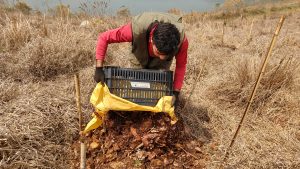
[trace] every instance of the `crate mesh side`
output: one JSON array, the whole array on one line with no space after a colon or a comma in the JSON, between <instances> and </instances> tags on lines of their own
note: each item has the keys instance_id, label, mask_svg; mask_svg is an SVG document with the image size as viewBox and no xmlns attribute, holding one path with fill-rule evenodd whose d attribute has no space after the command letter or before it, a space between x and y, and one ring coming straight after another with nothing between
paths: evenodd
<instances>
[{"instance_id":1,"label":"crate mesh side","mask_svg":"<svg viewBox=\"0 0 300 169\"><path fill-rule=\"evenodd\" d=\"M106 77L106 83L110 89L111 93L112 93L127 100L131 101L138 104L145 105L154 106L161 97L172 94L172 88L173 80L172 73L173 72L169 71L164 72L160 71L138 70L110 67L105 69ZM151 88L136 88L132 87L131 82L136 82L149 83Z\"/></svg>"}]
</instances>

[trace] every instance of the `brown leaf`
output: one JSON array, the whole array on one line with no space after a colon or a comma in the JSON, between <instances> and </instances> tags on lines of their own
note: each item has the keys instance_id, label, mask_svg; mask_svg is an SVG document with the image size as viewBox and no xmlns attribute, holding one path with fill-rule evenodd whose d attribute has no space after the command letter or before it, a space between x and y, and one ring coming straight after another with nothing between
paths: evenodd
<instances>
[{"instance_id":1,"label":"brown leaf","mask_svg":"<svg viewBox=\"0 0 300 169\"><path fill-rule=\"evenodd\" d=\"M192 141L189 143L194 146L198 143L197 142L193 140L194 141Z\"/></svg>"},{"instance_id":2,"label":"brown leaf","mask_svg":"<svg viewBox=\"0 0 300 169\"><path fill-rule=\"evenodd\" d=\"M135 141L134 142L130 142L128 147L131 149L135 149L140 143L139 143ZM121 147L122 147L122 146L121 145Z\"/></svg>"},{"instance_id":3,"label":"brown leaf","mask_svg":"<svg viewBox=\"0 0 300 169\"><path fill-rule=\"evenodd\" d=\"M165 116L164 119L167 123L168 122L171 120L169 116Z\"/></svg>"},{"instance_id":4,"label":"brown leaf","mask_svg":"<svg viewBox=\"0 0 300 169\"><path fill-rule=\"evenodd\" d=\"M168 154L168 156L170 156L174 154L174 151L170 150Z\"/></svg>"},{"instance_id":5,"label":"brown leaf","mask_svg":"<svg viewBox=\"0 0 300 169\"><path fill-rule=\"evenodd\" d=\"M148 159L151 160L156 156L156 153L154 152L149 152L147 153L148 155Z\"/></svg>"},{"instance_id":6,"label":"brown leaf","mask_svg":"<svg viewBox=\"0 0 300 169\"><path fill-rule=\"evenodd\" d=\"M162 132L167 130L168 129L164 126L162 127L160 127L159 130L160 131Z\"/></svg>"},{"instance_id":7,"label":"brown leaf","mask_svg":"<svg viewBox=\"0 0 300 169\"><path fill-rule=\"evenodd\" d=\"M106 153L107 154L112 154L114 151L112 148L110 149L108 149Z\"/></svg>"},{"instance_id":8,"label":"brown leaf","mask_svg":"<svg viewBox=\"0 0 300 169\"><path fill-rule=\"evenodd\" d=\"M201 160L195 160L193 161L193 165L196 166L200 168L205 168L206 163L208 163L203 159L199 159Z\"/></svg>"},{"instance_id":9,"label":"brown leaf","mask_svg":"<svg viewBox=\"0 0 300 169\"><path fill-rule=\"evenodd\" d=\"M116 169L123 168L124 167L124 163L122 162L111 162L110 165L111 168Z\"/></svg>"},{"instance_id":10,"label":"brown leaf","mask_svg":"<svg viewBox=\"0 0 300 169\"><path fill-rule=\"evenodd\" d=\"M116 151L120 150L120 148L118 144L116 143L114 144L113 145L113 150Z\"/></svg>"},{"instance_id":11,"label":"brown leaf","mask_svg":"<svg viewBox=\"0 0 300 169\"><path fill-rule=\"evenodd\" d=\"M153 133L149 133L149 134L144 135L142 139L142 141L145 147L149 146L149 142L151 142L148 140L153 140L155 138L159 136L159 134L155 133L151 134Z\"/></svg>"},{"instance_id":12,"label":"brown leaf","mask_svg":"<svg viewBox=\"0 0 300 169\"><path fill-rule=\"evenodd\" d=\"M166 158L165 157L163 162L165 166L169 164L169 160Z\"/></svg>"},{"instance_id":13,"label":"brown leaf","mask_svg":"<svg viewBox=\"0 0 300 169\"><path fill-rule=\"evenodd\" d=\"M163 162L161 160L157 159L153 159L152 161L151 159L151 165L154 166L163 166Z\"/></svg>"},{"instance_id":14,"label":"brown leaf","mask_svg":"<svg viewBox=\"0 0 300 169\"><path fill-rule=\"evenodd\" d=\"M178 143L176 143L175 146L177 148L182 148L182 145Z\"/></svg>"},{"instance_id":15,"label":"brown leaf","mask_svg":"<svg viewBox=\"0 0 300 169\"><path fill-rule=\"evenodd\" d=\"M147 137L143 137L142 140L144 146L147 147L149 146L149 142Z\"/></svg>"},{"instance_id":16,"label":"brown leaf","mask_svg":"<svg viewBox=\"0 0 300 169\"><path fill-rule=\"evenodd\" d=\"M156 133L150 134L152 133L148 134L147 134L142 137L145 138L153 139L159 136L160 135Z\"/></svg>"},{"instance_id":17,"label":"brown leaf","mask_svg":"<svg viewBox=\"0 0 300 169\"><path fill-rule=\"evenodd\" d=\"M104 148L108 149L109 148L111 147L112 143L110 140L106 140L104 144Z\"/></svg>"},{"instance_id":18,"label":"brown leaf","mask_svg":"<svg viewBox=\"0 0 300 169\"><path fill-rule=\"evenodd\" d=\"M146 157L146 152L144 151L138 151L137 150L136 155L139 160L144 160Z\"/></svg>"},{"instance_id":19,"label":"brown leaf","mask_svg":"<svg viewBox=\"0 0 300 169\"><path fill-rule=\"evenodd\" d=\"M91 150L92 149L95 149L99 147L101 145L97 142L92 142L90 145Z\"/></svg>"},{"instance_id":20,"label":"brown leaf","mask_svg":"<svg viewBox=\"0 0 300 169\"><path fill-rule=\"evenodd\" d=\"M159 130L157 129L152 128L150 131L150 133L159 133Z\"/></svg>"},{"instance_id":21,"label":"brown leaf","mask_svg":"<svg viewBox=\"0 0 300 169\"><path fill-rule=\"evenodd\" d=\"M196 151L201 153L202 151L200 147L195 147L195 149Z\"/></svg>"},{"instance_id":22,"label":"brown leaf","mask_svg":"<svg viewBox=\"0 0 300 169\"><path fill-rule=\"evenodd\" d=\"M141 130L149 129L152 125L152 121L149 119L144 121L143 121L141 125Z\"/></svg>"},{"instance_id":23,"label":"brown leaf","mask_svg":"<svg viewBox=\"0 0 300 169\"><path fill-rule=\"evenodd\" d=\"M108 152L105 156L106 159L112 158L113 156L113 154L109 153Z\"/></svg>"},{"instance_id":24,"label":"brown leaf","mask_svg":"<svg viewBox=\"0 0 300 169\"><path fill-rule=\"evenodd\" d=\"M131 134L134 136L136 140L141 140L141 138L138 134L135 128L131 127L130 128Z\"/></svg>"},{"instance_id":25,"label":"brown leaf","mask_svg":"<svg viewBox=\"0 0 300 169\"><path fill-rule=\"evenodd\" d=\"M178 167L179 167L179 163L175 161L173 162L173 166Z\"/></svg>"},{"instance_id":26,"label":"brown leaf","mask_svg":"<svg viewBox=\"0 0 300 169\"><path fill-rule=\"evenodd\" d=\"M153 150L157 155L160 155L165 153L161 150L163 149L157 148Z\"/></svg>"}]
</instances>

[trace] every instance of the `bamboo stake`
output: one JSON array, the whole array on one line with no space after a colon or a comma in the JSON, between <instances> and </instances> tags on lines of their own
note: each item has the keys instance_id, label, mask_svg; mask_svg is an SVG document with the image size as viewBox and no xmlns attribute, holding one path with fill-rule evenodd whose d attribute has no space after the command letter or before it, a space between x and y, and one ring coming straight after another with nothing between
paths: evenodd
<instances>
[{"instance_id":1,"label":"bamboo stake","mask_svg":"<svg viewBox=\"0 0 300 169\"><path fill-rule=\"evenodd\" d=\"M81 133L82 129L82 113L81 104L80 93L80 89L79 76L77 72L74 77L75 82L76 96L76 102L78 111L79 121L79 130ZM81 154L80 163L80 169L85 169L86 167L86 144L84 142L84 137L83 137L80 132L80 156Z\"/></svg>"},{"instance_id":2,"label":"bamboo stake","mask_svg":"<svg viewBox=\"0 0 300 169\"><path fill-rule=\"evenodd\" d=\"M83 142L81 142L80 145L81 150L80 155L81 153L80 164L80 169L86 169L86 152L87 148L85 143Z\"/></svg>"},{"instance_id":3,"label":"bamboo stake","mask_svg":"<svg viewBox=\"0 0 300 169\"><path fill-rule=\"evenodd\" d=\"M268 49L268 52L265 58L261 68L259 72L260 72L257 78L257 80L254 87L249 100L246 108L239 124L233 137L229 146L226 151L225 156L221 164L220 168L223 168L226 163L229 156L230 151L233 145L240 130L242 126L242 124L248 111L250 107L257 89L258 85L260 82L261 78L266 66L266 64L270 56L278 35L284 22L285 18L286 17L282 16L279 22L276 30L273 36L272 40Z\"/></svg>"}]
</instances>

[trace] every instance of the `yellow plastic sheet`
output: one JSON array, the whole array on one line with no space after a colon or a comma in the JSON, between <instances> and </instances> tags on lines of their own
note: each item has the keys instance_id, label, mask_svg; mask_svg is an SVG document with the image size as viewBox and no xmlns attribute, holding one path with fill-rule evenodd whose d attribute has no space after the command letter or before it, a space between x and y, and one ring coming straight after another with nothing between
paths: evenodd
<instances>
[{"instance_id":1,"label":"yellow plastic sheet","mask_svg":"<svg viewBox=\"0 0 300 169\"><path fill-rule=\"evenodd\" d=\"M93 118L87 125L84 131L84 133L86 133L101 126L104 119L109 110L122 111L148 111L154 113L163 112L168 114L171 118L171 124L175 124L177 122L177 118L174 113L174 109L171 105L172 96L165 96L160 99L155 107L139 105L129 101L121 98L115 95L111 94L107 86L106 85L102 86L99 82L94 90L90 99L90 101L95 108L95 112L92 114Z\"/></svg>"}]
</instances>

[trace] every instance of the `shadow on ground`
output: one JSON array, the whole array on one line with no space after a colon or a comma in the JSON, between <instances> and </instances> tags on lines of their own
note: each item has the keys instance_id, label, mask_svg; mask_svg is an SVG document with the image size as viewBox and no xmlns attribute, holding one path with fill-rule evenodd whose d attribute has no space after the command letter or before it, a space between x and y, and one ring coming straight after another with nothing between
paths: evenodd
<instances>
[{"instance_id":1,"label":"shadow on ground","mask_svg":"<svg viewBox=\"0 0 300 169\"><path fill-rule=\"evenodd\" d=\"M180 99L183 100L180 102L175 110L176 115L178 116L180 120L182 120L185 127L185 132L190 136L195 139L199 139L204 142L208 142L212 139L212 135L209 129L204 125L210 122L210 117L208 116L208 112L207 108L200 105L194 105L191 103L187 104L185 108L184 107L184 106L186 102L184 99Z\"/></svg>"}]
</instances>

